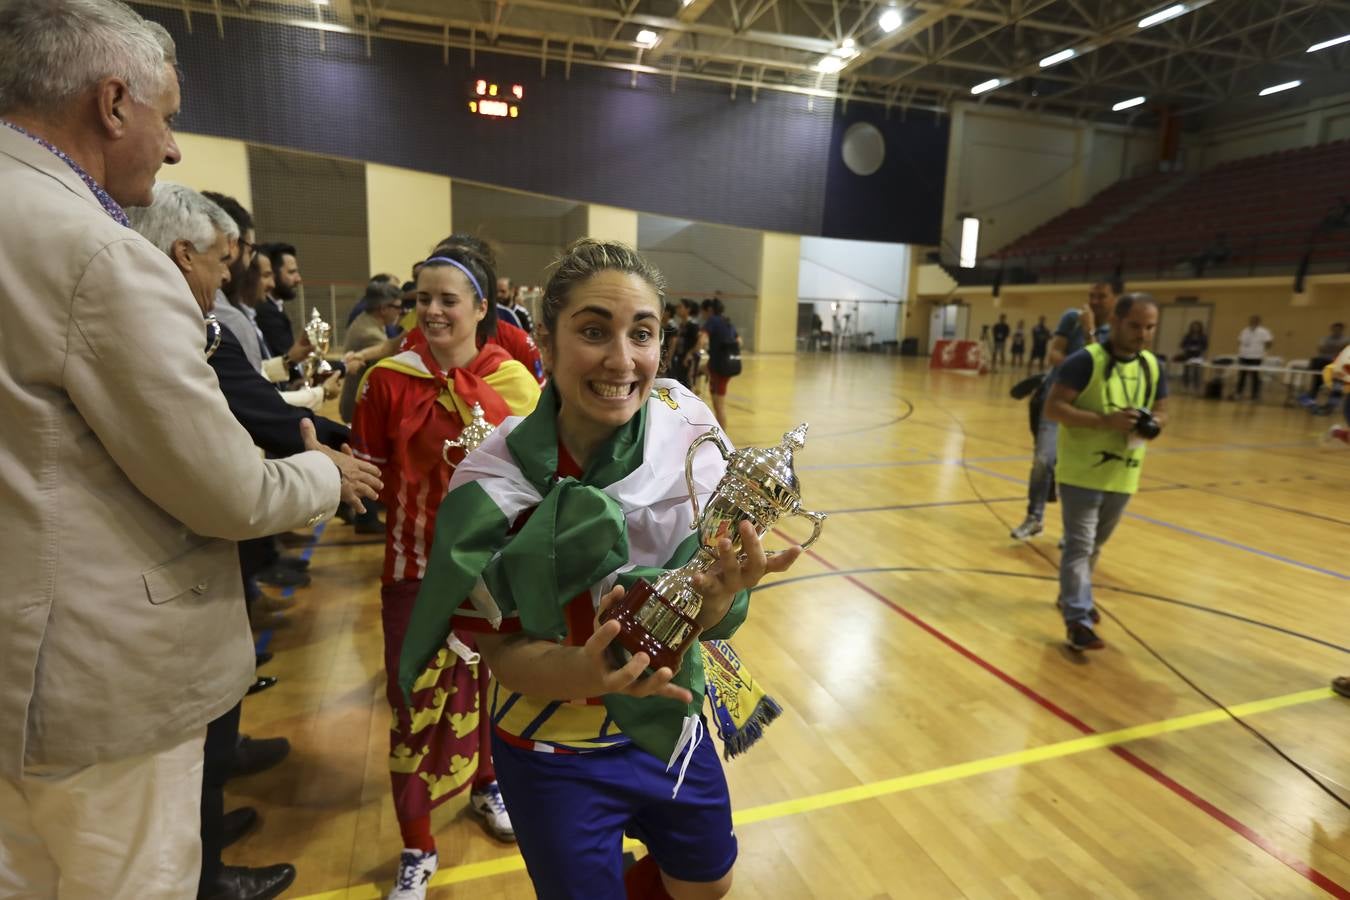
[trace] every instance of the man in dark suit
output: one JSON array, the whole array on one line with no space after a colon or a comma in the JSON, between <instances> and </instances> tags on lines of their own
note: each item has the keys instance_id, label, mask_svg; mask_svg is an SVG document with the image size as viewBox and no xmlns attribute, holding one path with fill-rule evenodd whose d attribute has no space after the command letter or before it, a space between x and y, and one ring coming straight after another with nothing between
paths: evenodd
<instances>
[{"instance_id":1,"label":"man in dark suit","mask_svg":"<svg viewBox=\"0 0 1350 900\"><path fill-rule=\"evenodd\" d=\"M272 354L285 353L295 342L292 323L285 310L285 303L295 300L302 278L298 266L296 248L292 245L278 242L261 245L257 250L271 260L275 282L273 290L257 307L257 323Z\"/></svg>"},{"instance_id":2,"label":"man in dark suit","mask_svg":"<svg viewBox=\"0 0 1350 900\"><path fill-rule=\"evenodd\" d=\"M249 774L277 764L290 750L285 738L254 740L239 734L239 704L207 724L201 786L201 862L197 893L198 900L269 900L285 890L296 876L291 863L260 867L223 866L220 851L250 828L258 816L249 806L224 813L223 786L231 775ZM255 444L274 457L286 457L308 450L323 450L344 465L358 462L341 452L348 434L346 427L314 416L309 410L287 404L272 384L253 367L233 330L217 326L208 336L207 357L232 414L244 427ZM204 316L212 312L217 292L229 278L229 264L235 253L227 250L229 242L238 240L239 226L217 205L182 185L156 184L151 205L130 211L132 226L169 256L178 267ZM351 469L351 477L362 479L379 471L359 466ZM344 490L343 497L359 504L355 494ZM374 485L368 482L367 499L375 495Z\"/></svg>"},{"instance_id":3,"label":"man in dark suit","mask_svg":"<svg viewBox=\"0 0 1350 900\"><path fill-rule=\"evenodd\" d=\"M339 451L348 439L348 429L344 425L316 415L308 409L294 406L285 402L275 387L253 368L237 338L230 329L222 328L220 345L208 361L216 373L231 411L248 432L256 444L272 457L283 458L305 450L301 436L300 423L304 418L313 422L319 443Z\"/></svg>"}]
</instances>

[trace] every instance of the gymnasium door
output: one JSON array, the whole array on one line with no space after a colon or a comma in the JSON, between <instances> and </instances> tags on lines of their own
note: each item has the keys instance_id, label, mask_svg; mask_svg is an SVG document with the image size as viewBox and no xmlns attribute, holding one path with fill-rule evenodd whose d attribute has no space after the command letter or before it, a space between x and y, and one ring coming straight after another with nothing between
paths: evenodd
<instances>
[{"instance_id":1,"label":"gymnasium door","mask_svg":"<svg viewBox=\"0 0 1350 900\"><path fill-rule=\"evenodd\" d=\"M928 354L932 353L933 348L939 340L963 340L968 338L969 318L969 307L964 304L946 304L934 306L930 321Z\"/></svg>"}]
</instances>

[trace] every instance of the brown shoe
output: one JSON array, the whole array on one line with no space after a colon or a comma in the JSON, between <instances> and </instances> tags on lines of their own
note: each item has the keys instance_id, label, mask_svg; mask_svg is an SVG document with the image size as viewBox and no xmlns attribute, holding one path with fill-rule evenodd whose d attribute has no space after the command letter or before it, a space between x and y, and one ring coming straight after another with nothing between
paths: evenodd
<instances>
[{"instance_id":1,"label":"brown shoe","mask_svg":"<svg viewBox=\"0 0 1350 900\"><path fill-rule=\"evenodd\" d=\"M1331 683L1331 689L1336 693L1344 697L1350 698L1350 676L1341 676L1333 679Z\"/></svg>"}]
</instances>

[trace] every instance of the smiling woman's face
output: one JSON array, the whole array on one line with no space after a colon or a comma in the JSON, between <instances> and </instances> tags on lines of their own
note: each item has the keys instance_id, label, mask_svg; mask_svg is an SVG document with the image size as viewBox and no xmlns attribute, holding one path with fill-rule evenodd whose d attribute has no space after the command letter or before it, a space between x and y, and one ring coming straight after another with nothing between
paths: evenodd
<instances>
[{"instance_id":1,"label":"smiling woman's face","mask_svg":"<svg viewBox=\"0 0 1350 900\"><path fill-rule=\"evenodd\" d=\"M660 302L655 289L639 276L611 270L600 272L572 288L558 317L555 332L544 335L540 346L561 402L559 426L561 433L594 438L611 432L630 420L646 401L659 368L661 347L660 330Z\"/></svg>"}]
</instances>

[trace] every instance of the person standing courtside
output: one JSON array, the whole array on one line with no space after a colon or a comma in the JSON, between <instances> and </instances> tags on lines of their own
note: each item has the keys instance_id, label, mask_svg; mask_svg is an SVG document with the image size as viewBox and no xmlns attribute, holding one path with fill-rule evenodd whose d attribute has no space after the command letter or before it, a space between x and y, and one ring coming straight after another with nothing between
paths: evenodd
<instances>
[{"instance_id":1,"label":"person standing courtside","mask_svg":"<svg viewBox=\"0 0 1350 900\"><path fill-rule=\"evenodd\" d=\"M1092 343L1066 358L1060 366L1045 406L1045 417L1059 424L1056 475L1059 485L1064 533L1058 606L1066 626L1068 647L1075 651L1100 649L1105 646L1092 627L1100 620L1093 600L1091 578L1101 549L1115 529L1132 495L1137 491L1147 445L1166 423L1167 374L1149 349L1158 323L1158 307L1150 294L1123 295L1115 304L1109 336L1104 343Z\"/></svg>"},{"instance_id":2,"label":"person standing courtside","mask_svg":"<svg viewBox=\"0 0 1350 900\"><path fill-rule=\"evenodd\" d=\"M1035 439L1033 464L1028 485L1028 502L1026 519L1010 533L1014 539L1026 540L1042 532L1045 505L1050 498L1054 482L1058 425L1044 414L1044 405L1056 376L1056 367L1069 355L1088 344L1102 342L1109 330L1107 320L1119 290L1108 282L1099 282L1091 287L1087 306L1066 310L1059 321L1048 349L1050 371L1039 389L1030 399L1035 421L1033 428Z\"/></svg>"},{"instance_id":3,"label":"person standing courtside","mask_svg":"<svg viewBox=\"0 0 1350 900\"><path fill-rule=\"evenodd\" d=\"M1032 344L1030 356L1028 362L1028 369L1039 362L1038 370L1044 371L1048 347L1052 334L1046 324L1044 316L1040 316L1037 323L1031 331Z\"/></svg>"},{"instance_id":4,"label":"person standing courtside","mask_svg":"<svg viewBox=\"0 0 1350 900\"><path fill-rule=\"evenodd\" d=\"M993 349L991 364L994 368L1001 364L1007 365L1006 351L1007 343L1011 330L1007 322L1006 314L1000 314L998 321L993 327L992 331Z\"/></svg>"},{"instance_id":5,"label":"person standing courtside","mask_svg":"<svg viewBox=\"0 0 1350 900\"><path fill-rule=\"evenodd\" d=\"M254 653L244 609L233 541L317 523L333 512L345 488L341 470L321 453L307 452L286 460L262 460L230 412L206 357L203 317L178 269L151 244L129 228L123 206L148 204L159 167L181 158L171 128L180 103L174 46L169 34L114 0L0 0L0 190L7 212L0 220L0 487L0 569L6 577L0 608L0 896L175 900L195 896L200 862L199 809L206 724L236 705L254 678Z\"/></svg>"},{"instance_id":6,"label":"person standing courtside","mask_svg":"<svg viewBox=\"0 0 1350 900\"><path fill-rule=\"evenodd\" d=\"M1260 400L1262 374L1258 369L1263 363L1265 355L1272 345L1274 337L1269 330L1263 326L1260 315L1251 315L1248 326L1239 333L1238 364L1240 368L1236 387L1229 399L1234 400L1240 399L1249 375L1252 383L1251 398L1254 402Z\"/></svg>"}]
</instances>

